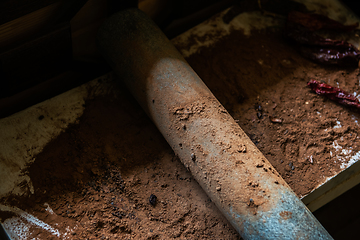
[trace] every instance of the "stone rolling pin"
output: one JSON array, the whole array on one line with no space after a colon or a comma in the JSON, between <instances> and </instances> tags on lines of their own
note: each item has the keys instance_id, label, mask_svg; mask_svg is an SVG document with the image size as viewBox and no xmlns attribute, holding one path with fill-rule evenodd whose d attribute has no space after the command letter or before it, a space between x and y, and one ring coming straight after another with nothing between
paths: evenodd
<instances>
[{"instance_id":1,"label":"stone rolling pin","mask_svg":"<svg viewBox=\"0 0 360 240\"><path fill-rule=\"evenodd\" d=\"M244 239L333 239L295 194L220 103L152 20L139 10L135 8L121 11L108 18L99 30L98 35L98 46L104 56L121 80L125 82L128 88L155 124L181 161L228 220Z\"/></svg>"}]
</instances>

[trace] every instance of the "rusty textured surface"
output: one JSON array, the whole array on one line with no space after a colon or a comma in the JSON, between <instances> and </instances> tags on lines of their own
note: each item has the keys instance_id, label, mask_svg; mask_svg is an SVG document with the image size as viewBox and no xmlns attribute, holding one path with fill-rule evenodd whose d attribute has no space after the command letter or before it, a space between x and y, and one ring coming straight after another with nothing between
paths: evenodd
<instances>
[{"instance_id":1,"label":"rusty textured surface","mask_svg":"<svg viewBox=\"0 0 360 240\"><path fill-rule=\"evenodd\" d=\"M130 9L118 13L109 18L100 30L99 35L99 45L102 52L117 74L121 77L137 100L153 121L174 151L205 191L244 239L332 239L331 237L275 170L201 80L158 28L147 16L137 9Z\"/></svg>"}]
</instances>

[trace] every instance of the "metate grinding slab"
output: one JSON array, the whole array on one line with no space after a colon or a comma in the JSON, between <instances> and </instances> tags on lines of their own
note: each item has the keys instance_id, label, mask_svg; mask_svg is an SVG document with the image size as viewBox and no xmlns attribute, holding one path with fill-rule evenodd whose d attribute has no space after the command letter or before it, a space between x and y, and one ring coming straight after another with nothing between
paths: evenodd
<instances>
[{"instance_id":1,"label":"metate grinding slab","mask_svg":"<svg viewBox=\"0 0 360 240\"><path fill-rule=\"evenodd\" d=\"M301 180L311 177L313 186L305 195L299 193L305 203L314 203L313 210L319 207L357 183L357 137L348 135L357 131L357 124L358 115L310 93L308 89L297 83L306 83L306 78L320 76L344 88L349 85L348 91L356 92L358 85L357 73L337 69L333 71L307 62L301 59L289 46L277 45L281 38L276 33L280 28L281 20L256 13L244 13L235 18L228 26L219 22L221 14L174 39L173 43L177 46L200 76L239 123L243 129L249 133L269 160L277 156L279 171L291 186L301 185ZM153 187L159 185L158 195L168 188L164 175L156 171L156 165L151 165L151 170L134 171L123 176L127 181L115 183L114 168L111 177L114 182L110 187L100 180L86 182L86 191L79 197L71 187L84 181L100 176L115 162L135 158L133 151L126 156L113 154L119 157L103 164L101 155L96 155L94 160L87 165L81 165L82 158L75 155L75 184L62 184L70 189L61 188L62 180L67 180L58 175L42 178L38 175L30 175L32 166L40 174L51 176L58 163L52 166L48 164L56 155L46 159L41 154L50 141L64 143L68 139L56 140L70 126L78 123L86 108L86 101L104 96L114 96L112 83L103 79L94 81L7 118L1 120L2 156L1 176L4 176L1 186L1 198L15 195L27 197L37 192L42 192L35 205L12 201L0 206L2 211L8 213L3 221L6 228L9 232L21 239L27 239L35 232L40 240L42 236L52 236L62 238L79 238L92 235L83 229L91 226L99 237L122 236L155 236L165 229L167 236L194 236L200 232L200 236L214 236L207 224L200 224L193 234L187 224L208 217L204 212L214 212L215 218L212 222L218 232L225 231L229 239L238 237L210 203L199 204L198 208L187 207L183 208L177 207L178 221L171 222L171 215L177 216L175 212L166 211L166 207L178 201L187 206L208 199L203 195L193 201L189 191L182 192L174 186L177 191L171 199L159 198L160 206L165 209L155 212L147 205L148 199L131 197L131 191L138 195L139 186L149 184ZM277 78L270 83L262 84L260 89L250 85L248 89L234 88L234 83L238 82L235 75L227 76L233 82L216 83L234 69L239 69L241 65L229 69L221 67L222 57L209 63L211 68L197 67L198 59L203 60L202 53L217 47L216 42L207 40L227 41L225 46L233 46L230 37L226 39L225 35L237 35L241 45L248 43L247 38L259 41L265 28L273 29L274 35L268 35L271 41L264 40L262 46L256 43L253 51L250 47L240 48L242 59L253 64L242 70L238 70L240 76L248 75L251 70L260 72L262 78ZM314 163L296 160L313 155L327 154L326 159L338 164L332 171L323 173L321 169L315 175L311 170L319 161L314 157ZM87 210L81 202L102 203L103 199L112 209L109 219L114 218L120 220L113 225L105 220L104 211L109 207L105 203ZM322 135L316 132L322 124L321 118L326 119L322 131L334 131L336 134L324 148L315 144L322 144ZM192 185L190 175L186 174L180 165L177 170L171 173L177 181ZM116 201L111 201L111 191L121 191L124 186L134 190L127 192L123 205L115 196ZM340 16L345 15L336 9L342 7L334 1L328 8L317 5L322 11ZM299 125L305 117L308 122L316 122L320 123L305 131L306 127L296 129L291 125ZM68 142L91 151L88 146L84 147L84 137L80 140L70 134ZM266 121L271 113L285 121L280 125L274 125ZM251 97L244 103L238 103L238 96L242 91L251 92ZM313 138L303 150L299 147L310 139L295 137L315 133ZM261 32L253 34L246 25L246 19L250 19L252 25ZM166 150L159 150L164 153L158 159L172 159L171 153ZM236 108L243 108L247 111L243 119L236 114ZM173 225L176 230L170 231L155 222ZM136 221L146 221L144 225L149 231L137 228ZM230 31L232 24L235 29L249 29L239 33ZM142 176L151 172L156 177L149 176L144 184ZM217 76L215 80L207 80L206 73ZM274 77L270 69L280 70L280 74ZM292 118L295 103L299 116ZM62 203L50 199L61 198L62 193L64 198ZM188 41L189 32L198 36ZM131 128L132 135L139 134L139 130ZM294 174L306 168L304 175ZM38 157L44 161L34 166ZM147 157L157 156L149 150ZM124 120L125 126L130 126L129 120ZM343 145L344 139L354 139ZM275 96L278 91L285 93L280 96ZM130 122L137 118L129 115ZM121 168L116 174L127 171ZM264 116L258 119L258 111ZM327 198L323 201L315 201L319 198ZM272 57L265 56L269 50ZM33 182L38 177L35 189ZM300 89L297 96L292 93ZM89 171L85 177L79 175ZM142 210L147 214L135 213ZM350 18L349 23L353 23L354 19ZM265 50L256 52L260 47ZM194 186L195 191L202 191ZM199 49L199 45L207 47ZM110 135L110 129L105 130ZM171 178L166 181L176 181ZM96 197L99 191L102 195ZM276 139L268 138L273 135ZM325 163L324 170L328 170ZM217 31L213 31L214 25ZM266 129L272 130L266 133Z\"/></svg>"}]
</instances>

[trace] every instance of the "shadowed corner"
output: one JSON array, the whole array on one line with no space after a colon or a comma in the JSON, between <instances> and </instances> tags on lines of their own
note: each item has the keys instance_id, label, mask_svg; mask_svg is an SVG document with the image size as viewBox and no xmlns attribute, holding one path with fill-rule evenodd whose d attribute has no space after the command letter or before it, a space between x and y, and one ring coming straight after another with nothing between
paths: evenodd
<instances>
[{"instance_id":1,"label":"shadowed corner","mask_svg":"<svg viewBox=\"0 0 360 240\"><path fill-rule=\"evenodd\" d=\"M0 225L0 239L3 240L11 240L9 236L3 226L1 222Z\"/></svg>"}]
</instances>

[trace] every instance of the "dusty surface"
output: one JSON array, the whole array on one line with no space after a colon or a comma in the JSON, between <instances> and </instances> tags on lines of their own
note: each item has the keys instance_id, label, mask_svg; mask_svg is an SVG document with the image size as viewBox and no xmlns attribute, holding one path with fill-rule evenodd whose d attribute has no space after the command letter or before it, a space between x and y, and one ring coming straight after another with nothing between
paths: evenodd
<instances>
[{"instance_id":1,"label":"dusty surface","mask_svg":"<svg viewBox=\"0 0 360 240\"><path fill-rule=\"evenodd\" d=\"M246 36L240 31L235 31L210 47L201 49L196 53L187 58L190 64L261 151L296 193L300 196L306 195L324 181L357 160L359 151L358 122L359 114L356 110L346 108L331 101L315 94L307 86L306 82L313 78L341 88L356 95L359 87L359 70L323 66L310 62L298 54L296 47L284 40L280 31L271 31L253 32L251 36Z\"/></svg>"},{"instance_id":2,"label":"dusty surface","mask_svg":"<svg viewBox=\"0 0 360 240\"><path fill-rule=\"evenodd\" d=\"M36 221L29 229L23 228L22 239L36 238L41 239L171 239L240 239L240 237L224 218L185 168L175 156L161 135L130 95L121 85L116 91L104 97L86 101L84 113L77 122L46 146L24 173L30 176L34 189L34 194L29 193L21 198L9 196L0 200L1 205L16 207L0 211L1 222L16 224L13 219L22 214L21 209L42 222ZM281 31L271 31L252 32L252 36L245 36L242 31L235 31L214 45L201 49L187 59L191 65L233 117L299 197L305 195L326 179L355 161L359 150L358 123L359 113L314 94L306 85L310 77L340 87L350 92L357 92L359 85L359 70L320 66L304 59L297 53L296 48L282 39ZM38 121L48 120L48 115L38 115Z\"/></svg>"},{"instance_id":3,"label":"dusty surface","mask_svg":"<svg viewBox=\"0 0 360 240\"><path fill-rule=\"evenodd\" d=\"M174 155L172 151L156 128L129 94L124 94L125 90L116 93L117 97L111 96L85 102L85 111L78 124L73 125L45 147L25 174L29 174L35 190L35 194L21 199L12 197L0 200L2 204L18 207L58 230L61 238L80 239L170 239L174 238L187 239L239 239L240 237L224 218L182 164ZM23 236L45 239L57 238L56 234L31 224L32 228ZM3 222L17 215L8 211L0 211L0 217ZM156 196L155 205L150 204L149 198L152 194Z\"/></svg>"}]
</instances>

